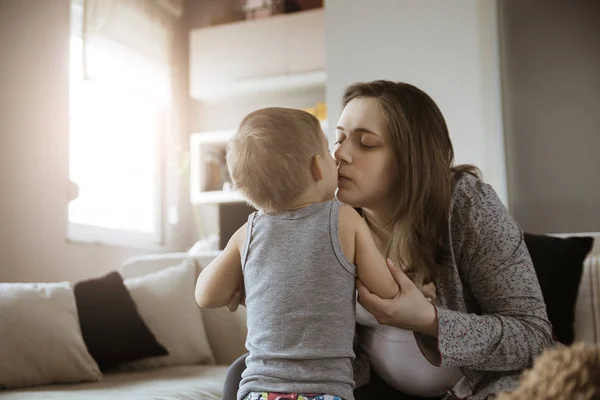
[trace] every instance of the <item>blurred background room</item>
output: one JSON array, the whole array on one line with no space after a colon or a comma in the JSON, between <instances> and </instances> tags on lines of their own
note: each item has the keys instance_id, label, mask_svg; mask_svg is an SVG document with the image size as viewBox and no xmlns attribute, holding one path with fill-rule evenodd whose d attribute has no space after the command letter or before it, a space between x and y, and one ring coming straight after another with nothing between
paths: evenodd
<instances>
[{"instance_id":1,"label":"blurred background room","mask_svg":"<svg viewBox=\"0 0 600 400\"><path fill-rule=\"evenodd\" d=\"M596 0L293 0L0 0L0 282L40 282L87 279L115 269L130 257L154 253L219 251L252 210L231 187L224 160L226 144L245 113L266 106L300 107L316 115L332 144L343 89L352 82L380 79L409 82L431 95L445 116L455 148L456 162L476 164L525 231L540 233L600 232L600 3Z\"/></svg>"}]
</instances>

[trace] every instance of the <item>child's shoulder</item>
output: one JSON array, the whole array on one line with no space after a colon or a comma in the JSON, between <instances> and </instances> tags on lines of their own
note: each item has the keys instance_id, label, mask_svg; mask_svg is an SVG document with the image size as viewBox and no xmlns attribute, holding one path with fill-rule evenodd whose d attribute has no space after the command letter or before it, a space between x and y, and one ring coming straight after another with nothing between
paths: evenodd
<instances>
[{"instance_id":1,"label":"child's shoulder","mask_svg":"<svg viewBox=\"0 0 600 400\"><path fill-rule=\"evenodd\" d=\"M245 245L246 240L247 228L248 223L246 222L232 235L229 241L229 245L230 244L240 252L240 255L243 251L243 249Z\"/></svg>"}]
</instances>

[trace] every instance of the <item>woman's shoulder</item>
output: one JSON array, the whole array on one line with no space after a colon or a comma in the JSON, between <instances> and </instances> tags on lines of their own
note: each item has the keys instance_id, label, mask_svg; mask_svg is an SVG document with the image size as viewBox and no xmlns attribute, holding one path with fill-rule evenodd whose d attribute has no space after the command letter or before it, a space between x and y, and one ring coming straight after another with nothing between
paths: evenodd
<instances>
[{"instance_id":1,"label":"woman's shoulder","mask_svg":"<svg viewBox=\"0 0 600 400\"><path fill-rule=\"evenodd\" d=\"M480 177L470 173L464 172L458 172L454 173L453 180L453 195L452 197L454 202L467 199L470 199L477 195L481 194L483 190L484 182Z\"/></svg>"},{"instance_id":2,"label":"woman's shoulder","mask_svg":"<svg viewBox=\"0 0 600 400\"><path fill-rule=\"evenodd\" d=\"M463 172L462 176L457 176L455 181L449 222L452 245L456 254L463 252L478 252L485 248L487 253L500 252L499 257L506 257L505 252L511 252L520 244L521 238L520 228L516 222L511 216L491 185L484 183L481 178ZM504 246L494 245L501 240Z\"/></svg>"},{"instance_id":3,"label":"woman's shoulder","mask_svg":"<svg viewBox=\"0 0 600 400\"><path fill-rule=\"evenodd\" d=\"M471 235L479 236L484 231L491 229L501 229L507 225L515 223L508 216L508 212L496 193L492 186L486 183L479 177L466 173L456 175L454 183L451 208L449 218L450 229L453 241L458 240L466 236Z\"/></svg>"},{"instance_id":4,"label":"woman's shoulder","mask_svg":"<svg viewBox=\"0 0 600 400\"><path fill-rule=\"evenodd\" d=\"M455 173L454 178L451 211L451 216L458 211L471 210L474 206L477 210L481 208L490 210L499 207L504 207L492 186L486 183L478 176L465 172Z\"/></svg>"}]
</instances>

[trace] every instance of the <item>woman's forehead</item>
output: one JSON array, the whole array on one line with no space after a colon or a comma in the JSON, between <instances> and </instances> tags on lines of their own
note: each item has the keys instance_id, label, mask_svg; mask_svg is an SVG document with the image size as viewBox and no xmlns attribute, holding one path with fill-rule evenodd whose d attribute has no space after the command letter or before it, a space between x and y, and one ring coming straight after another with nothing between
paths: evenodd
<instances>
[{"instance_id":1,"label":"woman's forehead","mask_svg":"<svg viewBox=\"0 0 600 400\"><path fill-rule=\"evenodd\" d=\"M381 110L379 102L376 98L371 97L367 98L356 98L352 100L344 107L338 123L338 127L345 131L353 131L359 129L364 129L381 135L385 134L386 128L385 119Z\"/></svg>"}]
</instances>

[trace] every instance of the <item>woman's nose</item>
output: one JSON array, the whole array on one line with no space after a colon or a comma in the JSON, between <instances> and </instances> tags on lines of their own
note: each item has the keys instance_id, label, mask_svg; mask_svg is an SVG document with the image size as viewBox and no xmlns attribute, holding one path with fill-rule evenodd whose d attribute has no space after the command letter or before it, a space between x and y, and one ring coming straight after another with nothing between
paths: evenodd
<instances>
[{"instance_id":1,"label":"woman's nose","mask_svg":"<svg viewBox=\"0 0 600 400\"><path fill-rule=\"evenodd\" d=\"M350 163L352 160L350 152L347 145L346 147L343 142L336 147L333 153L333 155L337 164L339 164L343 162L346 163Z\"/></svg>"}]
</instances>

